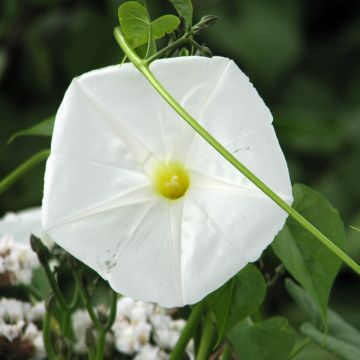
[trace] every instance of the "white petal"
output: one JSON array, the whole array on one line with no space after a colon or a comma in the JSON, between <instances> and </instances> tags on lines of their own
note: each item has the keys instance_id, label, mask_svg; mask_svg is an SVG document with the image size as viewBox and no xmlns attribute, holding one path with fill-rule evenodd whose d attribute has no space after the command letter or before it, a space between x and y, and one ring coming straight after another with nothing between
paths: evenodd
<instances>
[{"instance_id":1,"label":"white petal","mask_svg":"<svg viewBox=\"0 0 360 360\"><path fill-rule=\"evenodd\" d=\"M165 307L183 306L182 287L180 276L180 240L177 226L181 225L182 200L173 202L160 199L144 213L137 216L137 222L130 232L124 234L124 243L117 253L116 264L109 275L108 280L113 288L134 298L158 303ZM178 218L179 224L173 224L172 218Z\"/></svg>"},{"instance_id":2,"label":"white petal","mask_svg":"<svg viewBox=\"0 0 360 360\"><path fill-rule=\"evenodd\" d=\"M292 194L287 165L271 123L272 117L270 112L248 79L233 62L229 61L212 92L199 120L207 130L237 158L271 188L280 195L291 198ZM230 183L246 185L250 188L256 187L245 179L233 166L226 161L197 134L189 151L188 161L187 165L193 169L214 178L219 178Z\"/></svg>"},{"instance_id":3,"label":"white petal","mask_svg":"<svg viewBox=\"0 0 360 360\"><path fill-rule=\"evenodd\" d=\"M116 131L116 121L102 111L92 99L87 96L75 80L71 85L57 114L51 152L46 168L42 218L44 230L48 232L52 228L86 211L93 211L98 207L102 207L104 203L110 203L120 196L149 186L151 180L144 174L140 163L135 161L135 156L140 155L141 149L134 156Z\"/></svg>"},{"instance_id":4,"label":"white petal","mask_svg":"<svg viewBox=\"0 0 360 360\"><path fill-rule=\"evenodd\" d=\"M186 304L192 304L197 302L202 299L205 295L216 289L245 266L247 262L243 254L237 250L233 243L233 237L227 238L223 233L224 227L222 224L218 225L208 214L208 209L201 206L201 203L189 196L186 201L183 217L181 245L181 262L183 293L183 299ZM211 203L211 207L219 208L228 215L228 210L225 210L222 204Z\"/></svg>"}]
</instances>

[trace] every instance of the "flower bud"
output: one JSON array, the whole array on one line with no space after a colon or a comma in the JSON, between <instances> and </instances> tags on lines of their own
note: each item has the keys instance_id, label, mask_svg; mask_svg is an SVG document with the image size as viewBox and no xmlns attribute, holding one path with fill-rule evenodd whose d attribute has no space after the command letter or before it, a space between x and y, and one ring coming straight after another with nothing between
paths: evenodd
<instances>
[{"instance_id":1,"label":"flower bud","mask_svg":"<svg viewBox=\"0 0 360 360\"><path fill-rule=\"evenodd\" d=\"M215 24L218 19L218 17L214 15L207 15L203 17L202 17L200 21L200 24L201 22L203 28L209 27Z\"/></svg>"},{"instance_id":2,"label":"flower bud","mask_svg":"<svg viewBox=\"0 0 360 360\"><path fill-rule=\"evenodd\" d=\"M32 250L37 254L39 261L42 264L47 264L50 257L50 253L48 248L44 245L40 239L33 235L31 235L30 242Z\"/></svg>"}]
</instances>

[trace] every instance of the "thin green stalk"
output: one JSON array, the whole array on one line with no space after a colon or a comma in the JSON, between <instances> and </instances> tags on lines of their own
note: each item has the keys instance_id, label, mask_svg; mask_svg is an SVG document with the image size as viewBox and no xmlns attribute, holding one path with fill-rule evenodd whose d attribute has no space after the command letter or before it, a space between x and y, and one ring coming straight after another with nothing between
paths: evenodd
<instances>
[{"instance_id":1,"label":"thin green stalk","mask_svg":"<svg viewBox=\"0 0 360 360\"><path fill-rule=\"evenodd\" d=\"M51 312L48 308L45 314L43 325L43 335L44 347L49 360L51 360L55 358L55 353L53 347L51 336L51 320L52 316Z\"/></svg>"},{"instance_id":2,"label":"thin green stalk","mask_svg":"<svg viewBox=\"0 0 360 360\"><path fill-rule=\"evenodd\" d=\"M175 111L203 138L220 154L264 193L269 197L301 226L304 228L323 244L359 275L360 275L360 266L313 225L294 209L283 200L272 190L253 173L237 159L221 144L204 128L176 101L162 85L153 74L149 68L149 62L143 62L130 47L127 43L119 28L115 28L114 33L116 39L122 49L131 61L150 83L154 88Z\"/></svg>"},{"instance_id":3,"label":"thin green stalk","mask_svg":"<svg viewBox=\"0 0 360 360\"><path fill-rule=\"evenodd\" d=\"M52 271L47 263L42 264L49 282L56 299L64 310L64 311L68 311L69 307L64 297L63 296Z\"/></svg>"},{"instance_id":4,"label":"thin green stalk","mask_svg":"<svg viewBox=\"0 0 360 360\"><path fill-rule=\"evenodd\" d=\"M186 43L189 39L190 34L188 33L185 34L185 35L171 43L167 46L160 50L158 52L151 56L146 59L144 59L143 63L146 65L150 64L150 63L159 58L165 55L167 52L175 49Z\"/></svg>"},{"instance_id":5,"label":"thin green stalk","mask_svg":"<svg viewBox=\"0 0 360 360\"><path fill-rule=\"evenodd\" d=\"M193 335L196 328L199 323L206 308L206 303L203 301L194 306L191 313L181 334L179 339L170 355L169 360L177 360L182 359L187 346L190 340Z\"/></svg>"},{"instance_id":6,"label":"thin green stalk","mask_svg":"<svg viewBox=\"0 0 360 360\"><path fill-rule=\"evenodd\" d=\"M115 321L117 310L117 304L118 294L114 291L112 291L112 297L111 301L109 317L105 326L105 330L108 331L110 330Z\"/></svg>"},{"instance_id":7,"label":"thin green stalk","mask_svg":"<svg viewBox=\"0 0 360 360\"><path fill-rule=\"evenodd\" d=\"M212 318L212 313L208 310L205 320L203 329L202 336L198 352L196 355L196 360L207 360L210 353L212 349L213 340L215 328L214 329Z\"/></svg>"},{"instance_id":8,"label":"thin green stalk","mask_svg":"<svg viewBox=\"0 0 360 360\"><path fill-rule=\"evenodd\" d=\"M102 360L104 359L105 343L107 330L103 329L99 332L99 337L98 339L96 353L95 360Z\"/></svg>"},{"instance_id":9,"label":"thin green stalk","mask_svg":"<svg viewBox=\"0 0 360 360\"><path fill-rule=\"evenodd\" d=\"M103 330L103 327L95 313L93 307L86 291L83 285L82 276L81 270L75 269L74 268L73 272L77 286L79 293L81 299L86 308L93 323L95 327L99 333Z\"/></svg>"},{"instance_id":10,"label":"thin green stalk","mask_svg":"<svg viewBox=\"0 0 360 360\"><path fill-rule=\"evenodd\" d=\"M50 154L50 150L44 150L39 152L27 160L4 178L0 182L0 194L4 192L6 190L13 184L34 167L40 163L47 159Z\"/></svg>"}]
</instances>

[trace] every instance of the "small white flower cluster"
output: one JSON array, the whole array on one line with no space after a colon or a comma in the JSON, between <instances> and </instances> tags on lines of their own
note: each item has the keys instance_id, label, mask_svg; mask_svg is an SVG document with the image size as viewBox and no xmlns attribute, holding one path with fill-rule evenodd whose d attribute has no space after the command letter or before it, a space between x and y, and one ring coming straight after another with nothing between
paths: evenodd
<instances>
[{"instance_id":1,"label":"small white flower cluster","mask_svg":"<svg viewBox=\"0 0 360 360\"><path fill-rule=\"evenodd\" d=\"M186 322L182 319L175 320L162 308L153 304L135 300L128 297L123 297L118 300L117 309L117 316L114 324L112 328L112 334L107 339L107 346L115 346L116 350L121 353L132 356L136 360L160 360L169 358L169 353L174 347ZM77 310L73 316L73 322L74 332L77 336L77 342L75 346L75 351L79 353L86 353L86 348L85 341L87 329L91 328L92 324L88 313L84 310Z\"/></svg>"},{"instance_id":2,"label":"small white flower cluster","mask_svg":"<svg viewBox=\"0 0 360 360\"><path fill-rule=\"evenodd\" d=\"M168 354L174 347L186 322L182 319L176 320L166 313L166 310L156 305L140 301L136 301L128 297L122 297L118 302L118 308L117 317L113 327L114 338L117 350L125 354L134 355L136 360L149 359L168 359Z\"/></svg>"},{"instance_id":3,"label":"small white flower cluster","mask_svg":"<svg viewBox=\"0 0 360 360\"><path fill-rule=\"evenodd\" d=\"M27 284L31 284L33 270L40 266L38 260L37 256L32 250L29 245L24 245L14 241L12 237L8 235L0 236L0 286L8 285Z\"/></svg>"},{"instance_id":4,"label":"small white flower cluster","mask_svg":"<svg viewBox=\"0 0 360 360\"><path fill-rule=\"evenodd\" d=\"M43 302L34 305L14 299L0 298L0 339L2 355L13 354L16 356L15 358L40 360L46 357L43 341L42 331L40 330L38 326L43 320L45 312L45 307Z\"/></svg>"}]
</instances>

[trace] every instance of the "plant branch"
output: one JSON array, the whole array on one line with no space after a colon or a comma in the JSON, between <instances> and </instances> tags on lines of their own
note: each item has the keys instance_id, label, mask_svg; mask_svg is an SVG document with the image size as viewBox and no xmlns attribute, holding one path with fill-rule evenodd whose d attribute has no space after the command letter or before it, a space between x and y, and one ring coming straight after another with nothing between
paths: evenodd
<instances>
[{"instance_id":1,"label":"plant branch","mask_svg":"<svg viewBox=\"0 0 360 360\"><path fill-rule=\"evenodd\" d=\"M83 283L82 274L81 270L77 269L73 269L73 272L78 289L80 297L89 314L90 317L95 327L99 333L103 330L103 327L95 313L92 305L87 292L86 291Z\"/></svg>"},{"instance_id":2,"label":"plant branch","mask_svg":"<svg viewBox=\"0 0 360 360\"><path fill-rule=\"evenodd\" d=\"M214 328L212 319L212 315L210 311L208 311L206 316L205 319L201 340L198 352L196 355L196 360L207 360L210 352L211 352L214 333Z\"/></svg>"},{"instance_id":3,"label":"plant branch","mask_svg":"<svg viewBox=\"0 0 360 360\"><path fill-rule=\"evenodd\" d=\"M310 233L359 275L360 275L360 266L343 251L338 247L312 224L281 198L261 180L244 165L220 143L203 127L176 101L157 79L148 67L148 63L143 62L129 46L119 28L117 27L114 31L115 38L124 52L130 60L171 107L205 140L221 155L240 172L265 194L269 197L301 226Z\"/></svg>"},{"instance_id":4,"label":"plant branch","mask_svg":"<svg viewBox=\"0 0 360 360\"><path fill-rule=\"evenodd\" d=\"M39 152L27 160L19 166L4 178L0 181L0 194L2 193L6 190L13 184L29 171L34 167L40 163L47 159L50 154L50 150L44 150Z\"/></svg>"},{"instance_id":5,"label":"plant branch","mask_svg":"<svg viewBox=\"0 0 360 360\"><path fill-rule=\"evenodd\" d=\"M170 355L169 360L177 360L182 359L183 355L188 344L197 326L201 320L203 314L206 308L206 303L203 301L194 306L191 313L181 334L179 339Z\"/></svg>"}]
</instances>

